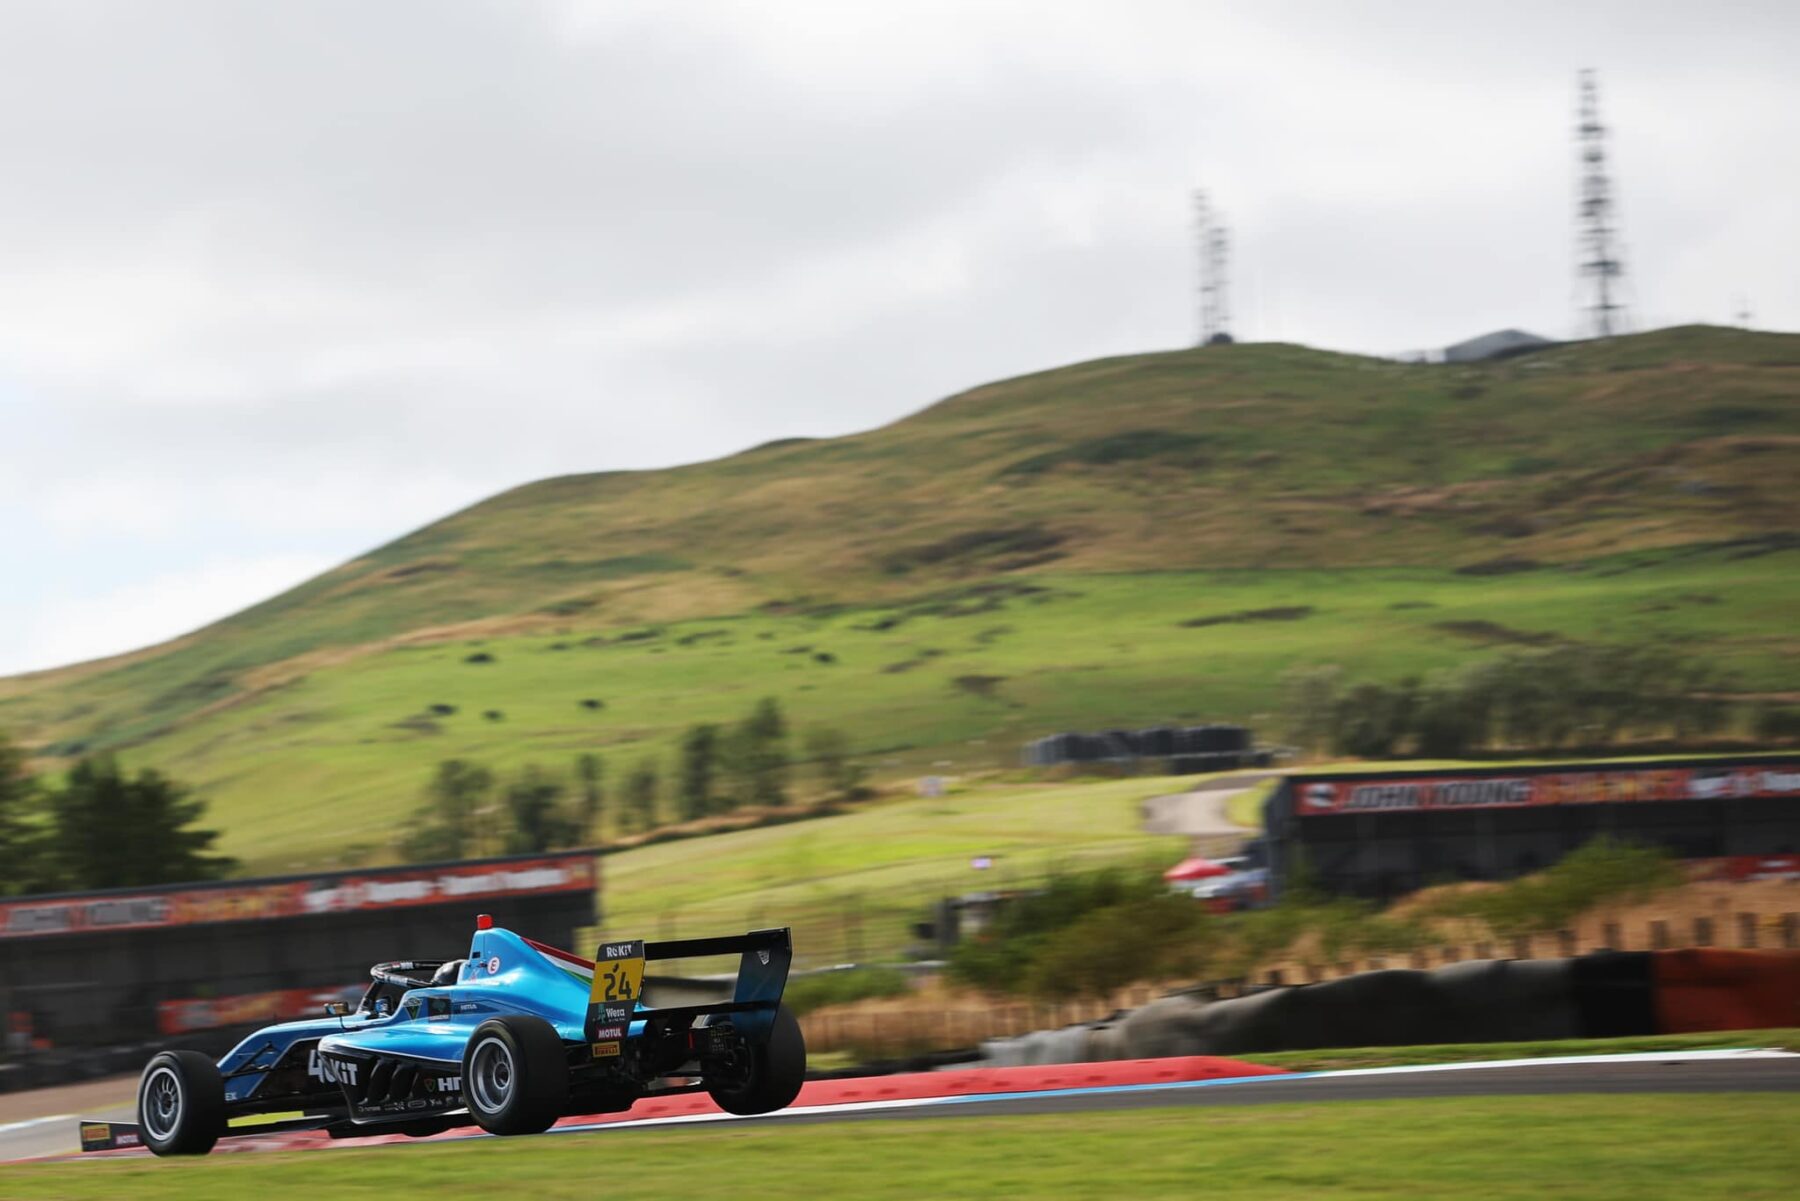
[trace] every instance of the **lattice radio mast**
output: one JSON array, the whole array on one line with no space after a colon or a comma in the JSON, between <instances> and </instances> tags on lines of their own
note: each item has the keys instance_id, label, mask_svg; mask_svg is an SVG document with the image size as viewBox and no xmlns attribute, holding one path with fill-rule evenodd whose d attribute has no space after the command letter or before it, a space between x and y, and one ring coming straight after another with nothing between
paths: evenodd
<instances>
[{"instance_id":1,"label":"lattice radio mast","mask_svg":"<svg viewBox=\"0 0 1800 1201\"><path fill-rule=\"evenodd\" d=\"M1229 332L1228 253L1228 233L1202 189L1194 193L1196 242L1198 259L1199 333L1197 346L1230 343L1233 339Z\"/></svg>"},{"instance_id":2,"label":"lattice radio mast","mask_svg":"<svg viewBox=\"0 0 1800 1201\"><path fill-rule=\"evenodd\" d=\"M1620 281L1624 271L1618 240L1612 182L1607 169L1605 145L1606 128L1600 121L1596 72L1589 68L1578 73L1578 138L1580 169L1580 191L1578 207L1578 280L1582 289L1587 326L1593 336L1603 338L1623 331L1625 320L1624 306L1619 299Z\"/></svg>"}]
</instances>

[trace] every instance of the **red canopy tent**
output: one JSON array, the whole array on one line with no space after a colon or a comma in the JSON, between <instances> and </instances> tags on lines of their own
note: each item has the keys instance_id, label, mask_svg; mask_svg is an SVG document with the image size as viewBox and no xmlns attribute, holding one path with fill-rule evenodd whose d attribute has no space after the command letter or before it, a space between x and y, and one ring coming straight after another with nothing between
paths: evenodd
<instances>
[{"instance_id":1,"label":"red canopy tent","mask_svg":"<svg viewBox=\"0 0 1800 1201\"><path fill-rule=\"evenodd\" d=\"M1230 874L1231 869L1210 860L1198 857L1190 857L1164 872L1163 877L1166 881L1175 882L1196 880Z\"/></svg>"}]
</instances>

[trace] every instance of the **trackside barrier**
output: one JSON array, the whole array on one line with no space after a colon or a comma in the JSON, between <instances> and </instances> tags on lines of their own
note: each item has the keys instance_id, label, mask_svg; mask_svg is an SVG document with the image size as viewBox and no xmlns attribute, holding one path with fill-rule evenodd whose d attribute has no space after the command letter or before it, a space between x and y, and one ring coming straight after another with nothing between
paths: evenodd
<instances>
[{"instance_id":1,"label":"trackside barrier","mask_svg":"<svg viewBox=\"0 0 1800 1201\"><path fill-rule=\"evenodd\" d=\"M1656 1023L1661 1032L1672 1033L1800 1026L1800 952L1774 952L1710 949L1655 952L1653 966Z\"/></svg>"}]
</instances>

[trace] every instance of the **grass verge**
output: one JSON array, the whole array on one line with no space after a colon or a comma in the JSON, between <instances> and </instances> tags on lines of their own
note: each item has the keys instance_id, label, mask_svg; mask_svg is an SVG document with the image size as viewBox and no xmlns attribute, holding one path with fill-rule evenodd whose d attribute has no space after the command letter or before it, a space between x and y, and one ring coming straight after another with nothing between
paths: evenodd
<instances>
[{"instance_id":1,"label":"grass verge","mask_svg":"<svg viewBox=\"0 0 1800 1201\"><path fill-rule=\"evenodd\" d=\"M746 1191L846 1199L987 1198L1231 1198L1342 1195L1484 1198L1787 1197L1800 1167L1800 1146L1790 1136L1800 1113L1800 1096L1727 1094L1682 1096L1554 1097L1459 1098L1350 1104L1161 1109L1025 1117L859 1121L827 1126L772 1124L690 1130L638 1131L301 1154L224 1156L189 1162L130 1160L12 1167L5 1171L6 1193L16 1201L121 1197L196 1201L252 1195L388 1198L426 1186L434 1197L635 1198L736 1199Z\"/></svg>"},{"instance_id":2,"label":"grass verge","mask_svg":"<svg viewBox=\"0 0 1800 1201\"><path fill-rule=\"evenodd\" d=\"M1319 1071L1387 1066L1469 1062L1489 1060L1714 1049L1755 1048L1779 1049L1800 1053L1800 1027L1603 1039L1577 1039L1506 1043L1444 1044L1403 1047L1336 1048L1255 1054L1247 1057L1258 1063L1301 1071Z\"/></svg>"}]
</instances>

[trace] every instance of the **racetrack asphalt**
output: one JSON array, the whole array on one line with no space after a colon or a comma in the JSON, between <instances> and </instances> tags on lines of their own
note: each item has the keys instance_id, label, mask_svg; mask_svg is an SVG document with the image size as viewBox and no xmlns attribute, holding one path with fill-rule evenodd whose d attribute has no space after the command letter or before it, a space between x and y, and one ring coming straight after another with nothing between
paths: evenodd
<instances>
[{"instance_id":1,"label":"racetrack asphalt","mask_svg":"<svg viewBox=\"0 0 1800 1201\"><path fill-rule=\"evenodd\" d=\"M1280 1076L962 1096L914 1101L884 1101L810 1109L796 1109L762 1118L731 1118L717 1114L558 1127L552 1134L617 1131L714 1121L812 1123L883 1118L976 1117L1195 1105L1216 1106L1361 1101L1439 1097L1575 1094L1800 1092L1800 1055L1726 1052L1533 1061L1307 1073ZM70 1115L0 1128L0 1161L70 1153L75 1149L75 1119ZM130 1107L80 1116L131 1120Z\"/></svg>"}]
</instances>

